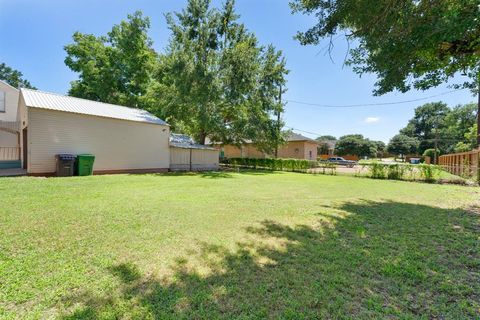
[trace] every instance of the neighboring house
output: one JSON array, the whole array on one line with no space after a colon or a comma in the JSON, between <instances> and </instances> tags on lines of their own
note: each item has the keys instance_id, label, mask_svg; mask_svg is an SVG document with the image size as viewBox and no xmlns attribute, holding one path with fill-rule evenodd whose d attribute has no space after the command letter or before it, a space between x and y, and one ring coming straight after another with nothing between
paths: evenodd
<instances>
[{"instance_id":1,"label":"neighboring house","mask_svg":"<svg viewBox=\"0 0 480 320\"><path fill-rule=\"evenodd\" d=\"M170 136L170 170L175 171L183 170L194 171L213 170L217 170L219 166L219 150L207 146L194 143L193 139L187 135L179 134L172 134Z\"/></svg>"},{"instance_id":2,"label":"neighboring house","mask_svg":"<svg viewBox=\"0 0 480 320\"><path fill-rule=\"evenodd\" d=\"M21 124L21 158L23 166L29 175L52 175L56 170L55 155L63 153L79 154L88 153L95 155L94 173L151 172L168 171L170 165L169 126L162 120L143 110L131 108L27 89L20 89L19 112Z\"/></svg>"},{"instance_id":3,"label":"neighboring house","mask_svg":"<svg viewBox=\"0 0 480 320\"><path fill-rule=\"evenodd\" d=\"M330 157L334 155L334 153L336 142L335 140L324 140L322 141L318 141L319 144L318 149L318 157L330 156Z\"/></svg>"},{"instance_id":4,"label":"neighboring house","mask_svg":"<svg viewBox=\"0 0 480 320\"><path fill-rule=\"evenodd\" d=\"M18 117L18 112L19 90L0 80L0 169L7 168L21 167L20 158L20 125Z\"/></svg>"},{"instance_id":5,"label":"neighboring house","mask_svg":"<svg viewBox=\"0 0 480 320\"><path fill-rule=\"evenodd\" d=\"M318 143L314 140L296 133L290 133L287 139L287 143L279 147L278 152L278 158L290 158L312 160L317 160L317 147ZM253 143L245 143L239 147L232 145L226 145L214 144L217 148L221 150L221 156L227 158L263 158L272 157L275 155L269 155L257 149Z\"/></svg>"}]
</instances>

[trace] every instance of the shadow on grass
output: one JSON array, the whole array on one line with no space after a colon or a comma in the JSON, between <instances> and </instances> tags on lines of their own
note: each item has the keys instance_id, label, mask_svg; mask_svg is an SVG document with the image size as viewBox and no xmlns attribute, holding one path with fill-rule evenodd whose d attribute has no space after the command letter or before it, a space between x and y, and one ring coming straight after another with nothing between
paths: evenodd
<instances>
[{"instance_id":1,"label":"shadow on grass","mask_svg":"<svg viewBox=\"0 0 480 320\"><path fill-rule=\"evenodd\" d=\"M164 281L141 276L133 263L114 266L109 270L120 278L122 284L117 295L99 299L91 298L75 298L71 301L84 305L65 319L125 318L184 319L281 318L288 319L349 318L474 318L480 314L480 256L478 242L480 229L479 216L459 209L450 210L427 206L392 202L346 203L334 208L319 208L317 223L313 226L299 226L291 227L268 220L246 230L254 240L239 244L239 250L233 252L218 246L204 245L200 257L212 272L203 276L189 266L187 258L182 257L175 263L173 281Z\"/></svg>"}]
</instances>

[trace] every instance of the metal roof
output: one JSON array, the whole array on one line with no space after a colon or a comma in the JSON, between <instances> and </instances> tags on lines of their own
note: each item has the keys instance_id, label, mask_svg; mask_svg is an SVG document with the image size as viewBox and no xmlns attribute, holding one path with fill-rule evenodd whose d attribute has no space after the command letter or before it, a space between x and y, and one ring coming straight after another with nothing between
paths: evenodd
<instances>
[{"instance_id":1,"label":"metal roof","mask_svg":"<svg viewBox=\"0 0 480 320\"><path fill-rule=\"evenodd\" d=\"M20 91L24 99L26 106L32 108L38 108L59 111L103 117L117 119L156 124L163 125L168 125L167 123L155 116L145 110L110 104L57 94L22 88Z\"/></svg>"},{"instance_id":2,"label":"metal roof","mask_svg":"<svg viewBox=\"0 0 480 320\"><path fill-rule=\"evenodd\" d=\"M183 134L179 134L171 133L170 136L169 140L170 142L170 146L177 147L177 148L196 149L216 150L217 149L211 147L199 144L196 144L190 136Z\"/></svg>"}]
</instances>

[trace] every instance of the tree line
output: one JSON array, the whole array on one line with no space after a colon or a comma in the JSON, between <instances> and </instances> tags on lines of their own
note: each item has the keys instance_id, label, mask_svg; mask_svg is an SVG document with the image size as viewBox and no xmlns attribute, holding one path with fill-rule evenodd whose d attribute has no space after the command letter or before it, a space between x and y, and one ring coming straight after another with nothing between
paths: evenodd
<instances>
[{"instance_id":1,"label":"tree line","mask_svg":"<svg viewBox=\"0 0 480 320\"><path fill-rule=\"evenodd\" d=\"M357 155L361 157L380 157L388 153L395 156L402 155L427 155L432 156L436 147L437 155L448 153L470 151L476 147L476 134L477 130L476 117L477 105L473 103L455 106L451 108L442 102L426 103L416 108L413 118L409 120L408 124L400 130L398 134L391 138L387 145L381 141L371 140L360 134L352 134L343 136L339 138L329 135L320 136L316 139L319 144L318 154L326 154L333 149L336 155Z\"/></svg>"},{"instance_id":2,"label":"tree line","mask_svg":"<svg viewBox=\"0 0 480 320\"><path fill-rule=\"evenodd\" d=\"M279 116L284 110L279 97L285 90L287 70L285 59L280 51L271 45L261 45L256 37L239 19L233 0L227 0L221 8L212 7L209 0L189 0L183 11L166 14L166 18L170 34L168 46L162 53L153 50L153 41L149 36L150 20L138 11L116 26L105 36L97 36L76 32L73 36L73 43L65 46L67 56L64 63L79 75L79 79L72 83L69 94L73 96L145 109L165 120L172 126L173 130L189 134L199 143L204 144L207 139L235 144L248 140L252 141L263 151L272 152L278 142L283 141L284 135L280 130L283 125Z\"/></svg>"},{"instance_id":3,"label":"tree line","mask_svg":"<svg viewBox=\"0 0 480 320\"><path fill-rule=\"evenodd\" d=\"M72 82L69 95L145 109L168 121L175 130L190 134L201 144L208 138L218 141L237 144L249 139L269 154L284 139L283 126L280 115L284 109L280 98L285 89L287 70L284 56L271 45L260 45L255 35L239 20L233 0L226 0L220 8L212 7L209 0L189 0L184 10L166 15L170 34L169 44L163 52L157 52L149 35L150 21L139 12L135 12L105 35L99 36L77 32L73 35L73 43L66 46L66 65L80 76L77 81ZM447 82L460 74L465 81L452 85L456 88L469 88L474 95L480 93L480 8L478 0L459 1L455 0L433 1L420 0L378 1L337 0L327 1L290 0L291 12L314 16L314 25L297 34L296 39L303 45L316 45L328 38L330 51L335 40L341 34L350 45L344 62L358 74L373 73L378 77L373 94L380 95L393 91L405 92L413 88L425 90ZM480 144L480 117L477 116L477 127L471 125L473 105L451 109L437 104L419 108L415 116L401 132L390 141L389 150L394 153L423 152L435 146L442 152L465 150ZM352 146L360 155L372 154L374 149L380 150L382 146L359 135L351 135L340 138L338 143ZM9 79L24 86L30 86L18 71L9 68L3 64L0 68L0 77ZM480 114L480 96L476 114ZM423 114L431 114L435 116L424 118Z\"/></svg>"},{"instance_id":4,"label":"tree line","mask_svg":"<svg viewBox=\"0 0 480 320\"><path fill-rule=\"evenodd\" d=\"M432 155L432 150L437 150L437 154L469 151L475 148L477 144L476 138L477 126L476 121L477 105L472 103L470 104L460 105L450 108L443 102L434 102L425 104L416 108L414 116L400 132L390 140L387 149L391 154L409 154Z\"/></svg>"},{"instance_id":5,"label":"tree line","mask_svg":"<svg viewBox=\"0 0 480 320\"><path fill-rule=\"evenodd\" d=\"M349 134L337 138L330 135L324 135L315 139L318 143L318 154L328 154L332 152L339 156L350 155L356 155L360 157L382 157L386 150L386 144L382 141L371 140L365 137L361 134Z\"/></svg>"}]
</instances>

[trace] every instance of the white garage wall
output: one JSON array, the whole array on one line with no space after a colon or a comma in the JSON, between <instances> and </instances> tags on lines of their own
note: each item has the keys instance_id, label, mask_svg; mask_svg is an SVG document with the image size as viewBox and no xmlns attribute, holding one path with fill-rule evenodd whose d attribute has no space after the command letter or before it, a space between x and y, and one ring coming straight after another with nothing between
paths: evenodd
<instances>
[{"instance_id":1,"label":"white garage wall","mask_svg":"<svg viewBox=\"0 0 480 320\"><path fill-rule=\"evenodd\" d=\"M94 171L157 169L168 169L170 156L169 145L169 127L162 125L115 119L84 115L72 113L34 108L28 108L28 173L36 174L55 173L55 155L61 153L71 153L75 154L90 153L95 155Z\"/></svg>"}]
</instances>

